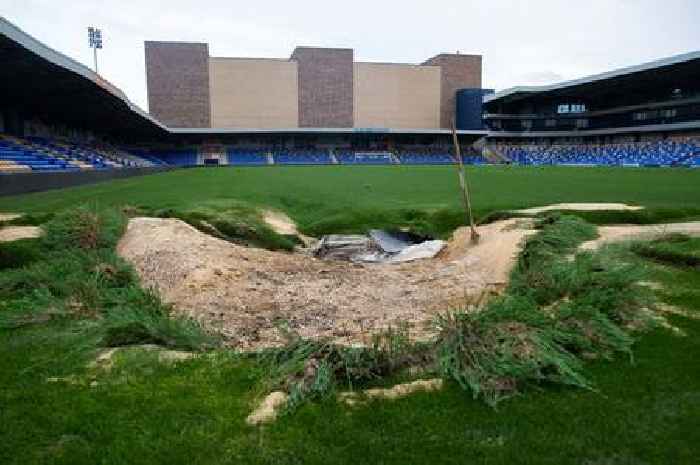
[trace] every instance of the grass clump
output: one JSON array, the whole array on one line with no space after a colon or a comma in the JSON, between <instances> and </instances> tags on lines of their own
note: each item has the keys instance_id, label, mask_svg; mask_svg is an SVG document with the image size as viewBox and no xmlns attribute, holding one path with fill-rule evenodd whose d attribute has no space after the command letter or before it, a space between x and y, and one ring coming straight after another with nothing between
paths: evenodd
<instances>
[{"instance_id":1,"label":"grass clump","mask_svg":"<svg viewBox=\"0 0 700 465\"><path fill-rule=\"evenodd\" d=\"M151 213L155 216L160 217L178 218L201 231L231 242L265 248L271 250L279 250L292 251L296 245L300 243L300 239L294 235L283 235L276 232L264 221L260 209L242 202L225 200L198 203L196 206L156 210Z\"/></svg>"},{"instance_id":2,"label":"grass clump","mask_svg":"<svg viewBox=\"0 0 700 465\"><path fill-rule=\"evenodd\" d=\"M582 360L587 358L612 357L616 352L631 355L632 339L629 329L650 326L652 320L641 310L650 304L650 293L636 284L642 277L640 270L627 263L619 250L607 249L597 253L582 253L571 256L580 243L595 237L595 229L578 217L552 214L540 220L537 226L541 231L528 239L511 276L511 283L503 296L491 301L480 312L445 315L439 320L438 359L443 373L492 405L518 392L525 386L545 382L589 388L593 385L584 374Z\"/></svg>"},{"instance_id":3,"label":"grass clump","mask_svg":"<svg viewBox=\"0 0 700 465\"><path fill-rule=\"evenodd\" d=\"M9 242L0 242L0 271L10 269L20 268L33 262L39 259L41 255L40 252L37 239L23 239Z\"/></svg>"},{"instance_id":4,"label":"grass clump","mask_svg":"<svg viewBox=\"0 0 700 465\"><path fill-rule=\"evenodd\" d=\"M693 250L700 244L700 239L694 239L686 235L680 234L669 234L648 242L637 242L632 245L632 251L641 257L649 259L660 263L678 267L686 267L700 269L700 255Z\"/></svg>"},{"instance_id":5,"label":"grass clump","mask_svg":"<svg viewBox=\"0 0 700 465\"><path fill-rule=\"evenodd\" d=\"M410 367L424 366L430 362L429 346L409 343L407 327L401 326L373 335L371 343L363 347L351 347L335 344L325 340L317 340L305 339L292 332L282 329L287 341L284 346L262 351L258 356L257 361L264 375L263 391L282 389L289 393L288 412L292 412L306 402L325 398L341 386L349 389L395 375Z\"/></svg>"},{"instance_id":6,"label":"grass clump","mask_svg":"<svg viewBox=\"0 0 700 465\"><path fill-rule=\"evenodd\" d=\"M684 208L652 207L635 210L601 210L568 212L590 223L599 225L618 224L633 224L646 225L666 223L677 221L690 221L700 219L700 209L696 208Z\"/></svg>"},{"instance_id":7,"label":"grass clump","mask_svg":"<svg viewBox=\"0 0 700 465\"><path fill-rule=\"evenodd\" d=\"M541 231L527 240L519 257L514 271L511 275L510 283L508 292L516 295L531 295L538 304L546 304L561 296L567 283L561 279L567 275L571 268L570 263L563 259L565 255L572 254L581 242L595 238L597 234L593 226L573 216L564 216L557 214L551 214L537 221L536 228Z\"/></svg>"},{"instance_id":8,"label":"grass clump","mask_svg":"<svg viewBox=\"0 0 700 465\"><path fill-rule=\"evenodd\" d=\"M533 311L532 302L523 298L507 297L497 301L481 312L475 314L455 313L442 316L438 321L440 332L436 347L439 367L443 375L458 382L465 389L471 391L474 398L480 398L492 405L516 393L527 383L551 382L589 388L591 383L582 375L580 361L563 347L561 341L569 338L543 315Z\"/></svg>"},{"instance_id":9,"label":"grass clump","mask_svg":"<svg viewBox=\"0 0 700 465\"><path fill-rule=\"evenodd\" d=\"M83 206L59 213L42 226L46 234L30 243L30 255L17 253L18 247L7 261L15 261L19 264L0 273L0 297L12 311L3 314L3 326L8 328L24 326L21 322L59 320L92 320L96 323L104 345L119 345L148 342L166 346L193 350L211 345L214 340L192 321L171 315L170 308L161 303L156 295L140 288L137 277L129 265L117 256L114 249L126 223L125 217L117 210Z\"/></svg>"}]
</instances>

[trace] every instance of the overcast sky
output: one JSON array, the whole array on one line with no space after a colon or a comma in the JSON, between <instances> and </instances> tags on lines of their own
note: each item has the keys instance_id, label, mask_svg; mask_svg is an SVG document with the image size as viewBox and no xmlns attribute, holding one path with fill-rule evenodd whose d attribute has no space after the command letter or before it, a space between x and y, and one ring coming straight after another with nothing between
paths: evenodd
<instances>
[{"instance_id":1,"label":"overcast sky","mask_svg":"<svg viewBox=\"0 0 700 465\"><path fill-rule=\"evenodd\" d=\"M296 45L355 48L355 60L419 63L440 52L476 53L484 55L484 86L498 90L516 85L542 84L560 81L700 49L700 0L412 0L392 1L370 0L329 1L283 0L150 1L116 0L0 0L0 14L46 44L92 68L92 52L87 45L87 27L92 25L103 29L104 49L99 52L99 67L102 75L125 92L132 101L147 110L143 40L199 41L208 42L211 56L288 57Z\"/></svg>"}]
</instances>

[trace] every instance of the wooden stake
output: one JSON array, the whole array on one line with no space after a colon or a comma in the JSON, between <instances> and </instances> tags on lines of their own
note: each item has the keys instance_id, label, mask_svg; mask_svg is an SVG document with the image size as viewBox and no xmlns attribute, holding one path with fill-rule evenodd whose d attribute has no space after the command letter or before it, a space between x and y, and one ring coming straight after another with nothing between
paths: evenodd
<instances>
[{"instance_id":1,"label":"wooden stake","mask_svg":"<svg viewBox=\"0 0 700 465\"><path fill-rule=\"evenodd\" d=\"M455 165L458 171L459 181L465 210L470 227L471 233L471 239L473 243L477 243L479 239L479 235L476 229L472 212L469 188L465 173L462 157L454 120L452 122L452 129L453 141L455 149L456 164Z\"/></svg>"}]
</instances>

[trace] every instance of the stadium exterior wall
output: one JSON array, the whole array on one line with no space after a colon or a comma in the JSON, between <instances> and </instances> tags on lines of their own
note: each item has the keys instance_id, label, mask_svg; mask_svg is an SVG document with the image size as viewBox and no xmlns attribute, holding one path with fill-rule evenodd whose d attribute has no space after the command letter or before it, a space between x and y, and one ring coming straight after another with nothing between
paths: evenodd
<instances>
[{"instance_id":1,"label":"stadium exterior wall","mask_svg":"<svg viewBox=\"0 0 700 465\"><path fill-rule=\"evenodd\" d=\"M380 127L440 129L440 101L441 75L439 67L388 63L374 63L356 62L354 66L354 127Z\"/></svg>"},{"instance_id":2,"label":"stadium exterior wall","mask_svg":"<svg viewBox=\"0 0 700 465\"><path fill-rule=\"evenodd\" d=\"M456 128L460 130L477 130L484 129L485 125L483 119L483 101L484 97L495 92L491 89L461 89L457 91L456 98L456 114L455 118L456 124Z\"/></svg>"},{"instance_id":3,"label":"stadium exterior wall","mask_svg":"<svg viewBox=\"0 0 700 465\"><path fill-rule=\"evenodd\" d=\"M168 42L156 42L146 41L145 46L146 70L149 111L155 118L170 127L210 127L209 60L208 44L202 43Z\"/></svg>"},{"instance_id":4,"label":"stadium exterior wall","mask_svg":"<svg viewBox=\"0 0 700 465\"><path fill-rule=\"evenodd\" d=\"M482 81L482 56L444 53L430 58L421 65L394 63L376 63L354 62L354 49L297 46L289 59L274 58L210 57L206 43L160 42L145 42L149 107L151 114L171 128L267 129L272 128L436 128L449 129L455 116L457 89L480 88ZM439 111L438 123L434 119L434 107Z\"/></svg>"},{"instance_id":5,"label":"stadium exterior wall","mask_svg":"<svg viewBox=\"0 0 700 465\"><path fill-rule=\"evenodd\" d=\"M441 115L440 124L442 128L450 128L456 112L456 93L459 89L466 88L482 88L482 55L450 54L439 54L429 59L422 64L427 65L441 66Z\"/></svg>"},{"instance_id":6,"label":"stadium exterior wall","mask_svg":"<svg viewBox=\"0 0 700 465\"><path fill-rule=\"evenodd\" d=\"M0 196L17 195L71 187L102 182L112 180L153 174L172 170L172 167L145 167L141 168L116 169L96 171L62 172L36 172L5 174L0 174Z\"/></svg>"},{"instance_id":7,"label":"stadium exterior wall","mask_svg":"<svg viewBox=\"0 0 700 465\"><path fill-rule=\"evenodd\" d=\"M354 49L303 47L297 47L290 58L298 63L298 91L299 127L329 127L336 128L353 127L353 73Z\"/></svg>"},{"instance_id":8,"label":"stadium exterior wall","mask_svg":"<svg viewBox=\"0 0 700 465\"><path fill-rule=\"evenodd\" d=\"M298 101L297 62L281 59L213 58L209 58L209 69L211 112L211 126L217 128L235 127L250 128L275 128L298 127Z\"/></svg>"}]
</instances>

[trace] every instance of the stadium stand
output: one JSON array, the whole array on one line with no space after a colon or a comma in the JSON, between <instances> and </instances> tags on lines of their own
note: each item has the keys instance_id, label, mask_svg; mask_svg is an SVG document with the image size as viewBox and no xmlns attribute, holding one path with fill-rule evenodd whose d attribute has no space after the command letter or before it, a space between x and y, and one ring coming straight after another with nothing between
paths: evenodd
<instances>
[{"instance_id":1,"label":"stadium stand","mask_svg":"<svg viewBox=\"0 0 700 465\"><path fill-rule=\"evenodd\" d=\"M398 157L400 160L401 164L410 165L435 165L450 164L454 163L454 159L447 149L431 148L420 149L418 148L407 149L398 150Z\"/></svg>"},{"instance_id":2,"label":"stadium stand","mask_svg":"<svg viewBox=\"0 0 700 465\"><path fill-rule=\"evenodd\" d=\"M129 153L121 149L118 149L119 151L125 158L132 159L138 163L139 159L142 164L137 164L134 166L150 166L154 167L163 166L168 166L167 162L153 155L150 151L141 149L129 149Z\"/></svg>"},{"instance_id":3,"label":"stadium stand","mask_svg":"<svg viewBox=\"0 0 700 465\"><path fill-rule=\"evenodd\" d=\"M319 165L332 164L332 160L328 151L312 149L285 149L283 150L278 150L273 152L274 163L279 164L306 165Z\"/></svg>"},{"instance_id":4,"label":"stadium stand","mask_svg":"<svg viewBox=\"0 0 700 465\"><path fill-rule=\"evenodd\" d=\"M0 132L0 173L111 170L124 168L210 165L392 165L452 165L452 133L444 123L432 128L354 127L352 120L342 126L266 128L213 127L207 117L192 127L178 123L170 127L137 107L117 88L85 66L49 48L0 17L0 76L4 86L0 86ZM489 130L458 130L465 165L511 162L526 165L680 166L695 167L700 166L700 50L583 78L545 86L521 86L486 95L482 89L460 89L484 97L473 116L483 117ZM102 173L82 173L83 177L103 178Z\"/></svg>"},{"instance_id":5,"label":"stadium stand","mask_svg":"<svg viewBox=\"0 0 700 465\"><path fill-rule=\"evenodd\" d=\"M184 149L166 148L153 148L151 149L131 149L130 152L136 154L141 158L148 161L156 166L193 166L197 165L197 149L191 148Z\"/></svg>"},{"instance_id":6,"label":"stadium stand","mask_svg":"<svg viewBox=\"0 0 700 465\"><path fill-rule=\"evenodd\" d=\"M395 163L395 160L391 152L385 151L378 152L360 151L355 151L347 149L343 149L335 152L335 156L340 164L365 165L386 165Z\"/></svg>"},{"instance_id":7,"label":"stadium stand","mask_svg":"<svg viewBox=\"0 0 700 465\"><path fill-rule=\"evenodd\" d=\"M227 149L228 163L232 165L268 165L268 154L271 149L263 148L237 148L229 147Z\"/></svg>"},{"instance_id":8,"label":"stadium stand","mask_svg":"<svg viewBox=\"0 0 700 465\"><path fill-rule=\"evenodd\" d=\"M559 144L547 146L539 145L497 145L498 150L515 163L523 165L538 165L621 166L692 166L697 158L697 154L700 149L700 143L697 139L674 140L663 140L613 144Z\"/></svg>"},{"instance_id":9,"label":"stadium stand","mask_svg":"<svg viewBox=\"0 0 700 465\"><path fill-rule=\"evenodd\" d=\"M467 153L462 155L463 164L468 165L482 165L490 163L485 157L480 154L476 153Z\"/></svg>"},{"instance_id":10,"label":"stadium stand","mask_svg":"<svg viewBox=\"0 0 700 465\"><path fill-rule=\"evenodd\" d=\"M3 161L12 161L15 165L28 167L34 171L67 171L78 170L111 169L129 167L143 167L154 166L152 162L120 149L103 144L98 145L34 136L22 138L6 135L0 135L0 143L3 153ZM5 162L5 166L11 165Z\"/></svg>"}]
</instances>

